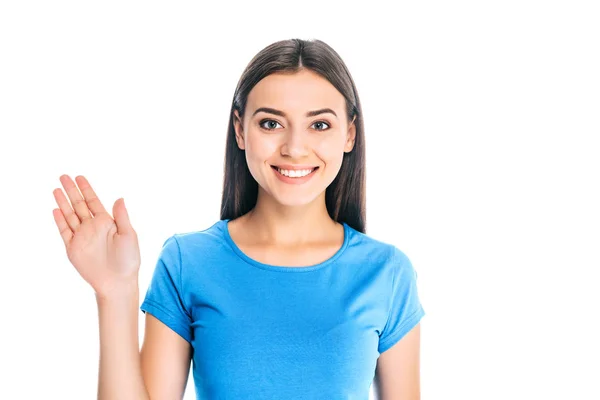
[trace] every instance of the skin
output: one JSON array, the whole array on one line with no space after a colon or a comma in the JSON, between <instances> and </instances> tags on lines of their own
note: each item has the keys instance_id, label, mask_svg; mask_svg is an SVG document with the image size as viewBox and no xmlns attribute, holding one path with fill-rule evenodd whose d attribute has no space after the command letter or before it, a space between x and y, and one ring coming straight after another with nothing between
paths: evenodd
<instances>
[{"instance_id":1,"label":"skin","mask_svg":"<svg viewBox=\"0 0 600 400\"><path fill-rule=\"evenodd\" d=\"M355 124L348 124L344 98L327 80L308 70L303 70L292 75L281 73L272 74L259 81L249 94L243 121L236 109L234 125L238 147L245 151L249 170L259 185L257 204L253 210L228 224L231 237L246 254L261 262L283 266L302 266L315 264L325 260L334 254L343 243L343 226L330 218L325 205L325 189L333 181L340 169L344 152L352 151L355 137ZM284 164L318 166L316 173L307 183L298 185L281 182L271 166ZM307 111L329 108L337 115L326 113L306 118ZM265 107L272 108L283 112L285 116L263 111L254 114L256 110Z\"/></svg>"},{"instance_id":2,"label":"skin","mask_svg":"<svg viewBox=\"0 0 600 400\"><path fill-rule=\"evenodd\" d=\"M373 385L376 399L385 400L420 400L420 322L391 348L381 354L378 358Z\"/></svg>"},{"instance_id":3,"label":"skin","mask_svg":"<svg viewBox=\"0 0 600 400\"><path fill-rule=\"evenodd\" d=\"M250 172L259 184L257 203L252 211L228 223L228 229L233 240L250 257L267 264L291 267L313 265L329 258L341 247L344 238L343 226L329 218L325 204L325 190L339 172L344 152L352 151L356 133L354 121L349 121L345 109L345 98L326 80L308 69L292 74L275 73L266 77L250 91L243 119L236 111L234 122L237 144L245 153ZM114 219L109 215L85 178L76 176L77 186L67 175L60 177L73 209L59 188L53 192L59 206L53 213L70 260L83 277L95 290L98 306L100 332L99 399L167 399L183 397L190 369L192 349L189 343L149 313L145 314L145 337L139 354L138 327L139 288L137 281L139 266L139 247L123 201L118 199L113 206ZM419 400L419 364L420 328L418 324L403 339L378 357L374 385L378 400ZM281 182L270 165L297 164L319 166L316 174L305 184L294 185ZM325 113L310 117L305 115L308 111L330 108L336 115ZM285 116L263 111L253 115L259 107L268 107L282 111Z\"/></svg>"}]
</instances>

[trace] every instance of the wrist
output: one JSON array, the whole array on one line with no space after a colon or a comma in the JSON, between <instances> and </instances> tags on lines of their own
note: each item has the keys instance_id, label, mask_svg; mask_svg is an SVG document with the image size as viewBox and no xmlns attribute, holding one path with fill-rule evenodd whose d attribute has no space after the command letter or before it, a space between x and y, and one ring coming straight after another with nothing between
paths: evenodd
<instances>
[{"instance_id":1,"label":"wrist","mask_svg":"<svg viewBox=\"0 0 600 400\"><path fill-rule=\"evenodd\" d=\"M115 301L126 300L134 297L137 299L139 296L139 286L138 282L137 277L128 281L119 282L111 285L95 292L96 299L103 302L110 301Z\"/></svg>"}]
</instances>

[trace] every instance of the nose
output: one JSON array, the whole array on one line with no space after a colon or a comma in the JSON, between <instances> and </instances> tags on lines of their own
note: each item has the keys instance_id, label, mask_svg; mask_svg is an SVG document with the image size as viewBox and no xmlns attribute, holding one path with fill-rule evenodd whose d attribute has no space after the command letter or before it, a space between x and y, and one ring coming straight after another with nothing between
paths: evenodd
<instances>
[{"instance_id":1,"label":"nose","mask_svg":"<svg viewBox=\"0 0 600 400\"><path fill-rule=\"evenodd\" d=\"M308 133L300 129L292 129L287 132L284 136L284 141L281 147L281 154L286 155L292 158L297 159L301 158L308 155Z\"/></svg>"}]
</instances>

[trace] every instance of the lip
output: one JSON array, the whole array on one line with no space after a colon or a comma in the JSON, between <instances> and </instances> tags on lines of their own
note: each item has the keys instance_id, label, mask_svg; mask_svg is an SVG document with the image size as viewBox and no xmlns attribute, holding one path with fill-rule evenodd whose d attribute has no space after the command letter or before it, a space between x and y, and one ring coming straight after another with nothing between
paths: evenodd
<instances>
[{"instance_id":1,"label":"lip","mask_svg":"<svg viewBox=\"0 0 600 400\"><path fill-rule=\"evenodd\" d=\"M271 165L272 167L276 167L285 170L300 170L313 169L318 167L319 166L309 165L297 165L283 164L281 165Z\"/></svg>"},{"instance_id":2,"label":"lip","mask_svg":"<svg viewBox=\"0 0 600 400\"><path fill-rule=\"evenodd\" d=\"M288 177L279 173L276 166L272 166L273 173L276 175L279 180L285 183L292 184L303 184L310 180L317 172L321 168L315 167L311 167L295 168L298 169L313 169L313 171L307 175L302 177L296 178ZM288 164L287 168L280 167L283 169L287 169L290 167Z\"/></svg>"}]
</instances>

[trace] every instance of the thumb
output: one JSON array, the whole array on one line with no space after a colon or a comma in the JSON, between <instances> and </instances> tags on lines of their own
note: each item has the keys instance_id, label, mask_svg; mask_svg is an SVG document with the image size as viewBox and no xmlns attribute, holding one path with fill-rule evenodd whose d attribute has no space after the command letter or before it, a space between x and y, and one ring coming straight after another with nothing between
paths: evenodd
<instances>
[{"instance_id":1,"label":"thumb","mask_svg":"<svg viewBox=\"0 0 600 400\"><path fill-rule=\"evenodd\" d=\"M127 210L125 206L124 199L120 198L114 203L113 208L113 213L115 222L117 226L117 230L119 234L127 233L133 230L132 228Z\"/></svg>"}]
</instances>

